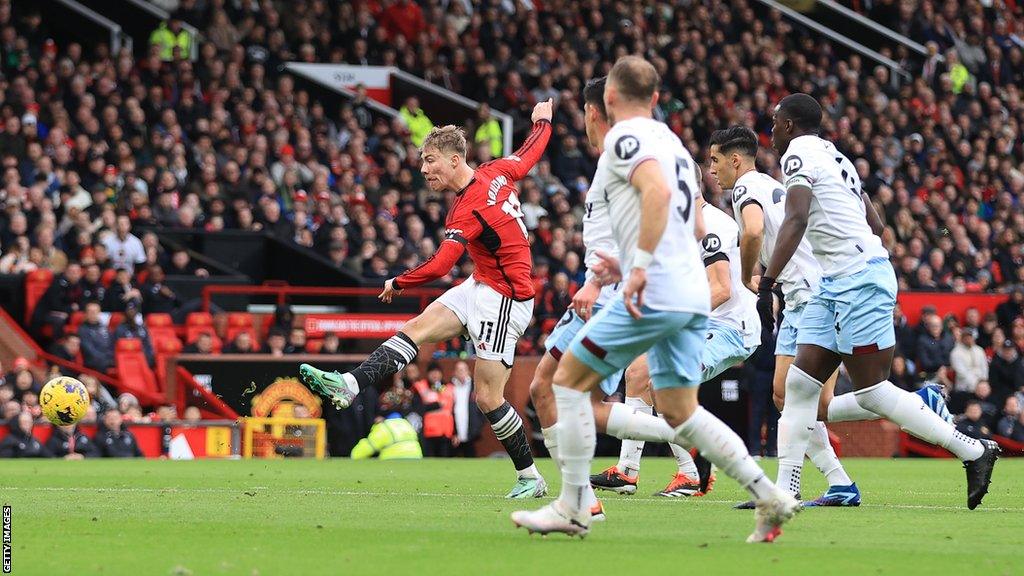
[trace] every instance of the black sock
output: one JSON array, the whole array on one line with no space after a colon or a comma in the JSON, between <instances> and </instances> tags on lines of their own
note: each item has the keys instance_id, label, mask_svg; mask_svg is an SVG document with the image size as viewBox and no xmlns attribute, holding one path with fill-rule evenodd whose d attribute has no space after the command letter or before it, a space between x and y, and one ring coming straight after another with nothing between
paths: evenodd
<instances>
[{"instance_id":1,"label":"black sock","mask_svg":"<svg viewBox=\"0 0 1024 576\"><path fill-rule=\"evenodd\" d=\"M361 390L369 386L378 384L403 369L418 356L418 347L412 340L402 332L398 332L371 353L367 359L350 373L354 376Z\"/></svg>"},{"instance_id":2,"label":"black sock","mask_svg":"<svg viewBox=\"0 0 1024 576\"><path fill-rule=\"evenodd\" d=\"M534 464L532 454L521 418L507 401L494 410L485 414L496 436L503 444L517 471L523 471Z\"/></svg>"}]
</instances>

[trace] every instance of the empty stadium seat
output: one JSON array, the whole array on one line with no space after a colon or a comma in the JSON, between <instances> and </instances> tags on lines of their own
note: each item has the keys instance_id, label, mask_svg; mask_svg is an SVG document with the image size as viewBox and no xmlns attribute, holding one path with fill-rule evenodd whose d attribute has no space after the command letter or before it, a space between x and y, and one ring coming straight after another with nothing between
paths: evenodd
<instances>
[{"instance_id":1,"label":"empty stadium seat","mask_svg":"<svg viewBox=\"0 0 1024 576\"><path fill-rule=\"evenodd\" d=\"M305 348L305 352L312 354L317 354L321 351L323 344L323 339L308 339Z\"/></svg>"},{"instance_id":2,"label":"empty stadium seat","mask_svg":"<svg viewBox=\"0 0 1024 576\"><path fill-rule=\"evenodd\" d=\"M160 388L153 370L148 365L140 340L132 338L125 338L117 341L115 345L115 371L117 376L124 385L132 389L138 390L144 393L159 393Z\"/></svg>"},{"instance_id":3,"label":"empty stadium seat","mask_svg":"<svg viewBox=\"0 0 1024 576\"><path fill-rule=\"evenodd\" d=\"M181 353L183 346L181 342L177 337L156 339L151 331L151 339L154 341L156 366L155 371L158 383L161 391L166 390L166 366L169 358Z\"/></svg>"},{"instance_id":4,"label":"empty stadium seat","mask_svg":"<svg viewBox=\"0 0 1024 576\"><path fill-rule=\"evenodd\" d=\"M151 340L156 348L163 341L171 341L176 345L179 353L182 346L181 342L171 316L165 313L152 313L145 317L146 326Z\"/></svg>"},{"instance_id":5,"label":"empty stadium seat","mask_svg":"<svg viewBox=\"0 0 1024 576\"><path fill-rule=\"evenodd\" d=\"M25 310L26 314L25 319L26 326L31 323L32 316L38 302L49 287L53 280L53 271L46 269L38 269L27 274L25 280Z\"/></svg>"}]
</instances>

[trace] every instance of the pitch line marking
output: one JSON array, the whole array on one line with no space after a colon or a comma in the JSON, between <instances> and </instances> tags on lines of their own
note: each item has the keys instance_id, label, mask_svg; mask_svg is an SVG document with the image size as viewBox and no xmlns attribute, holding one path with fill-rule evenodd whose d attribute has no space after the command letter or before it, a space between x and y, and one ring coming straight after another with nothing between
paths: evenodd
<instances>
[{"instance_id":1,"label":"pitch line marking","mask_svg":"<svg viewBox=\"0 0 1024 576\"><path fill-rule=\"evenodd\" d=\"M222 494L238 494L248 490L266 490L270 493L296 495L385 497L405 497L414 496L444 498L469 498L493 500L505 500L504 496L496 495L425 492L383 492L318 489L275 489L259 486L241 486L237 488L183 488L105 487L16 487L0 486L0 493L6 490L35 492L42 491L102 493L158 493L181 494L199 493ZM963 511L966 507L952 506L899 504L863 504L859 507L903 509ZM667 502L666 498L642 497L633 496L627 499L632 502L657 503ZM1020 512L1020 509L1003 507L978 508L975 512ZM733 500L715 500L704 497L700 501L721 504L735 504Z\"/></svg>"}]
</instances>

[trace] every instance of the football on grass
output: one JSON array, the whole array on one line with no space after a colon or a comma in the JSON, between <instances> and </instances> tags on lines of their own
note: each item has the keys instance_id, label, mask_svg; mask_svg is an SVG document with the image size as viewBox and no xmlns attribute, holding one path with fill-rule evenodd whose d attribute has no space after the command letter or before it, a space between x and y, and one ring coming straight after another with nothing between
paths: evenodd
<instances>
[{"instance_id":1,"label":"football on grass","mask_svg":"<svg viewBox=\"0 0 1024 576\"><path fill-rule=\"evenodd\" d=\"M55 425L69 425L77 423L86 414L90 404L89 394L84 384L77 379L65 376L60 376L49 381L43 388L40 395L40 403L44 416Z\"/></svg>"}]
</instances>

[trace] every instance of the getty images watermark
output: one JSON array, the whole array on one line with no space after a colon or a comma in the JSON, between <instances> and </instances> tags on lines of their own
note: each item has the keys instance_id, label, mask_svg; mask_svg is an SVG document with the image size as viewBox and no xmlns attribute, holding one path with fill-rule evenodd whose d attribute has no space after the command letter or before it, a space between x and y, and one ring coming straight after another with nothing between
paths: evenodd
<instances>
[{"instance_id":1,"label":"getty images watermark","mask_svg":"<svg viewBox=\"0 0 1024 576\"><path fill-rule=\"evenodd\" d=\"M11 506L4 504L2 510L2 543L3 547L2 568L4 574L10 574L12 569L11 536L11 519L12 513Z\"/></svg>"}]
</instances>

